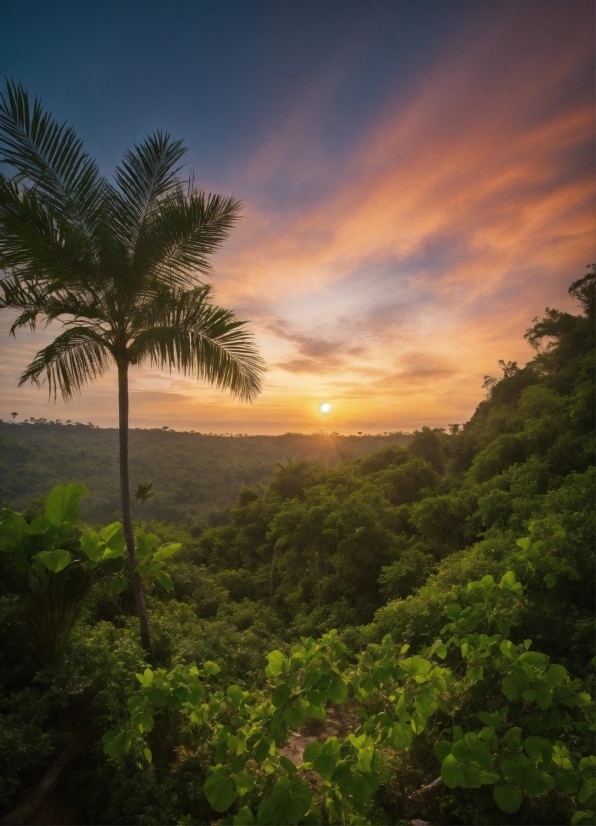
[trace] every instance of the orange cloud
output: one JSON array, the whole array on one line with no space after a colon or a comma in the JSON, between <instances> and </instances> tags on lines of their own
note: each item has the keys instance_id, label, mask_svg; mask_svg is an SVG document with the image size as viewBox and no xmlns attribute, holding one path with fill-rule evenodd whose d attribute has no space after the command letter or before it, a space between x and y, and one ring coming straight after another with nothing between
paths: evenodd
<instances>
[{"instance_id":1,"label":"orange cloud","mask_svg":"<svg viewBox=\"0 0 596 826\"><path fill-rule=\"evenodd\" d=\"M499 357L524 362L533 355L521 336L532 318L547 306L570 307L565 288L594 259L593 94L583 75L593 59L591 33L566 24L567 7L540 22L516 8L512 16L492 31L475 21L413 84L410 94L390 101L349 153L329 159L318 131L320 120L344 81L344 66L289 107L262 147L245 164L246 172L234 187L246 203L245 217L215 262L217 300L252 318L270 370L262 399L245 409L211 390L173 375L139 371L133 375L132 421L208 430L259 432L310 431L323 426L339 431L408 429L425 424L439 425L467 419L482 396L482 376L495 370ZM106 377L79 402L87 417L115 422L114 377ZM23 350L10 349L2 380L7 387L17 377ZM37 410L41 403L38 391L22 390L20 397ZM317 408L322 400L332 403L332 413L323 418ZM286 194L275 203L264 193L276 188ZM27 353L32 341L24 335Z\"/></svg>"}]
</instances>

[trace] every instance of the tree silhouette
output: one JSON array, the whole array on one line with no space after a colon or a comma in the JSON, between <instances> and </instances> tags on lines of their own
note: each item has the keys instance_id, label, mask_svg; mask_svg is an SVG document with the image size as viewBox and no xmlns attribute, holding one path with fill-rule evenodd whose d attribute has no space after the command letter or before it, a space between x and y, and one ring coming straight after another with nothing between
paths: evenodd
<instances>
[{"instance_id":1,"label":"tree silhouette","mask_svg":"<svg viewBox=\"0 0 596 826\"><path fill-rule=\"evenodd\" d=\"M147 501L155 496L155 492L153 490L153 482L149 483L138 483L133 495L135 499L141 504L142 508Z\"/></svg>"},{"instance_id":2,"label":"tree silhouette","mask_svg":"<svg viewBox=\"0 0 596 826\"><path fill-rule=\"evenodd\" d=\"M209 256L224 242L239 214L240 204L235 198L205 193L189 186L185 189L177 176L185 147L158 130L125 154L111 184L100 172L96 161L83 151L82 142L70 126L58 124L37 99L32 103L23 87L8 80L5 94L0 95L0 161L8 166L11 176L0 174L0 268L6 273L0 283L0 306L20 310L10 332L26 326L34 330L38 321L62 323L63 332L37 355L23 373L19 383L47 381L50 394L68 400L115 364L118 374L120 485L123 526L144 649L152 651L141 577L138 573L131 517L128 447L129 396L128 367L146 362L157 368L175 369L226 390L242 400L252 401L260 391L264 366L245 322L239 321L232 312L211 304L210 288L199 279L210 273Z\"/></svg>"}]
</instances>

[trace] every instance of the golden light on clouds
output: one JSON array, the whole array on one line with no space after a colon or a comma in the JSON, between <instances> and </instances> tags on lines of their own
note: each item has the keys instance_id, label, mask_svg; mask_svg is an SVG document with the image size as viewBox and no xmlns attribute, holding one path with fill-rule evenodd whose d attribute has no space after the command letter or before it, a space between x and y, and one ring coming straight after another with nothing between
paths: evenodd
<instances>
[{"instance_id":1,"label":"golden light on clouds","mask_svg":"<svg viewBox=\"0 0 596 826\"><path fill-rule=\"evenodd\" d=\"M568 310L567 287L594 258L593 96L578 93L578 78L593 54L592 37L527 15L525 29L510 21L478 38L467 30L418 76L411 89L388 99L350 147L328 158L316 115L332 101L343 81L340 70L321 81L318 89L296 100L253 154L235 167L233 190L245 203L244 215L232 238L215 260L216 300L251 320L269 368L262 397L253 406L242 406L211 389L176 375L143 369L132 371L131 424L222 432L313 432L328 422L338 432L409 430L425 424L442 426L467 419L482 396L482 377L495 371L498 358L527 361L533 354L522 338L526 327L548 305ZM13 388L27 358L46 341L47 334L20 334L16 344L7 341L7 318L0 333L5 355L0 374L4 395L3 416L21 408L26 414L116 423L115 375L105 376L70 407L48 408L43 391ZM267 194L277 189L285 194L276 200Z\"/></svg>"}]
</instances>

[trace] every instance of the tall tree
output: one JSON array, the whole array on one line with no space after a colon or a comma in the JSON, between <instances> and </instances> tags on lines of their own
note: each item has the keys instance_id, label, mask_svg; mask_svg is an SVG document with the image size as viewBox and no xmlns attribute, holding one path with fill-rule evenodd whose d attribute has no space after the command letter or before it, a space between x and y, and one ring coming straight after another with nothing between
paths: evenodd
<instances>
[{"instance_id":1,"label":"tall tree","mask_svg":"<svg viewBox=\"0 0 596 826\"><path fill-rule=\"evenodd\" d=\"M10 333L26 326L34 330L38 321L62 323L63 332L37 355L23 373L18 383L47 381L50 394L68 400L115 363L118 373L120 476L122 516L143 647L152 651L141 576L136 572L136 553L131 517L128 446L129 398L128 367L148 362L155 367L175 369L226 390L241 400L252 401L260 391L264 366L248 328L232 312L211 304L210 288L200 280L210 273L209 256L224 242L239 214L239 201L183 186L178 176L185 147L165 133L155 132L124 155L111 183L100 172L71 127L57 122L36 97L32 103L22 86L9 80L0 101L0 208L0 307L18 310Z\"/></svg>"}]
</instances>

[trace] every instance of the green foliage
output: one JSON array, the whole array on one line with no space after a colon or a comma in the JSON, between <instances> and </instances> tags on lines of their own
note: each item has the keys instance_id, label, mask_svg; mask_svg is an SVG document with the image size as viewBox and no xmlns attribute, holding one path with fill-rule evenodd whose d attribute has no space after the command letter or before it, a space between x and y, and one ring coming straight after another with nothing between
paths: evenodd
<instances>
[{"instance_id":1,"label":"green foliage","mask_svg":"<svg viewBox=\"0 0 596 826\"><path fill-rule=\"evenodd\" d=\"M407 447L392 445L369 457L364 438L284 437L265 444L319 451L320 463L290 449L266 491L245 471L250 466L269 472L258 438L241 440L168 433L131 434L150 445L152 462L162 449L191 490L193 452L208 448L206 460L217 470L242 447L250 458L220 478L230 509L190 528L155 522L137 524L138 572L143 574L157 666L149 669L136 642L134 604L122 568L123 537L115 514L100 528L73 523L66 487L53 496L50 509L39 496L24 513L3 512L0 596L0 739L14 737L17 760L4 768L2 792L7 807L45 771L61 741L76 729L90 746L66 771L64 786L88 819L98 823L219 822L230 824L408 822L414 814L434 823L591 823L594 817L593 697L594 527L595 475L592 456L592 331L586 319L552 311L532 328L539 353L526 368L502 361L503 372L469 422L445 432L422 428ZM52 588L84 577L89 586L60 658L40 671L24 597L11 584L20 558ZM12 430L40 439L60 427L12 426ZM160 496L146 506L150 514L172 495L160 476ZM340 466L340 452L354 445L360 452ZM412 792L436 779L442 792ZM94 430L83 435L109 441L110 433ZM61 428L75 442L82 428ZM308 744L300 758L297 743Z\"/></svg>"},{"instance_id":2,"label":"green foliage","mask_svg":"<svg viewBox=\"0 0 596 826\"><path fill-rule=\"evenodd\" d=\"M260 492L271 482L276 464L291 456L295 461L318 460L326 466L333 466L352 458L367 456L392 443L406 444L409 438L401 433L384 436L347 436L286 434L278 436L224 436L172 431L132 429L129 434L130 472L132 480L151 478L159 479L159 493L136 510L142 518L197 525L234 505L239 491L246 485ZM3 496L18 509L26 507L33 491L46 491L65 478L84 481L90 492L82 504L82 513L87 522L104 524L119 518L116 513L120 508L118 481L118 429L91 428L81 423L67 425L36 420L37 424L26 422L17 426L0 422L1 444L0 482Z\"/></svg>"},{"instance_id":3,"label":"green foliage","mask_svg":"<svg viewBox=\"0 0 596 826\"><path fill-rule=\"evenodd\" d=\"M80 531L79 512L81 498L86 494L86 487L72 483L54 487L45 500L43 513L37 515L29 522L20 514L5 508L0 517L0 551L7 589L21 599L34 632L43 658L56 662L62 658L68 637L83 605L84 600L97 576L99 566L105 567L105 563L125 556L126 546L121 523L116 522L98 531L91 529ZM167 591L173 591L173 582L161 564L180 549L180 543L171 543L161 547L157 537L139 530L137 534L138 572L141 576L153 575ZM120 573L110 580L110 591L114 596L128 587L129 579Z\"/></svg>"},{"instance_id":4,"label":"green foliage","mask_svg":"<svg viewBox=\"0 0 596 826\"><path fill-rule=\"evenodd\" d=\"M447 635L417 655L410 655L407 646L396 646L389 636L354 658L333 631L317 642L306 638L286 655L278 650L270 651L265 671L268 681L260 699L232 684L226 690L207 685L215 670L211 664L146 672L137 675L142 691L128 700L129 719L124 728L104 735L104 750L114 759L131 750L146 755L145 736L155 726L155 716L163 709L179 709L199 731L210 737L214 764L204 786L210 805L220 814L238 806L240 822L294 823L323 809L331 823L368 817L372 797L385 775L385 750L406 751L415 738L431 738L444 784L450 789L494 786L494 802L504 813L513 814L522 806L525 794L537 798L557 788L571 799L577 811L587 811L586 801L593 805L592 769L596 759L578 753L578 743L593 731L593 700L560 664L551 664L548 655L532 651L530 639L515 645L510 639L510 624L501 617L508 607L522 599L524 589L511 570L497 583L490 574L461 588L454 587L444 613L449 621L441 631ZM346 737L315 741L306 748L301 765L296 766L279 751L290 730L300 727L308 718L325 719L327 703L338 704L352 702L359 723ZM498 711L482 710L475 715L483 727L463 729L475 724L465 700L482 682L487 706L502 702ZM320 782L308 784L309 772L319 776ZM452 667L437 664L434 657L454 663ZM435 739L441 730L452 738Z\"/></svg>"},{"instance_id":5,"label":"green foliage","mask_svg":"<svg viewBox=\"0 0 596 826\"><path fill-rule=\"evenodd\" d=\"M152 573L167 592L172 592L174 587L170 576L159 564L179 551L181 547L181 543L173 543L157 548L160 539L154 534L148 534L140 529L136 533L136 550L139 561L138 566L134 569L143 577Z\"/></svg>"}]
</instances>

